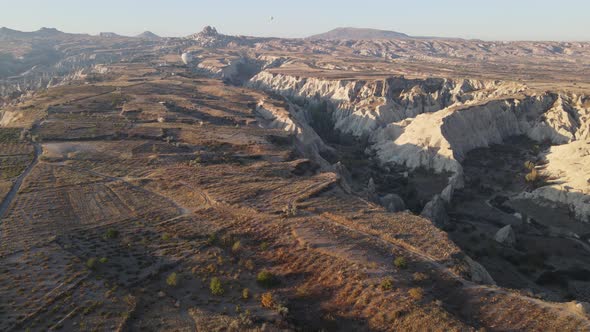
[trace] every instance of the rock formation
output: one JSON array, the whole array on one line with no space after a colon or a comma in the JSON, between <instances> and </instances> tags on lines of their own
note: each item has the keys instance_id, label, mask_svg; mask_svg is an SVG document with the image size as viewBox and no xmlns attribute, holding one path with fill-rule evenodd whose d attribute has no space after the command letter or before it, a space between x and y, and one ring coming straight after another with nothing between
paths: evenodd
<instances>
[{"instance_id":1,"label":"rock formation","mask_svg":"<svg viewBox=\"0 0 590 332\"><path fill-rule=\"evenodd\" d=\"M499 230L494 236L494 240L499 243L509 246L513 246L516 242L516 236L514 230L513 230L511 225L507 225Z\"/></svg>"}]
</instances>

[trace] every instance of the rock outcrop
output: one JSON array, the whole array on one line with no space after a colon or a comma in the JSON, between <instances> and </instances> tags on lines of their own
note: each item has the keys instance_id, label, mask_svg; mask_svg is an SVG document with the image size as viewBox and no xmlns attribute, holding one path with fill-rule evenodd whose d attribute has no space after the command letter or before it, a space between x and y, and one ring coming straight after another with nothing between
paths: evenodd
<instances>
[{"instance_id":1,"label":"rock outcrop","mask_svg":"<svg viewBox=\"0 0 590 332\"><path fill-rule=\"evenodd\" d=\"M421 213L421 216L432 221L437 227L442 228L449 224L449 217L446 211L445 205L445 201L439 195L435 195L435 196L431 201L427 203Z\"/></svg>"},{"instance_id":2,"label":"rock outcrop","mask_svg":"<svg viewBox=\"0 0 590 332\"><path fill-rule=\"evenodd\" d=\"M390 193L380 198L379 200L382 206L386 208L389 212L397 212L404 211L406 208L405 204L403 200L400 196L396 194Z\"/></svg>"},{"instance_id":3,"label":"rock outcrop","mask_svg":"<svg viewBox=\"0 0 590 332\"><path fill-rule=\"evenodd\" d=\"M498 230L494 237L494 240L499 243L509 246L511 246L515 245L516 241L516 236L514 230L513 230L511 225L508 225Z\"/></svg>"},{"instance_id":4,"label":"rock outcrop","mask_svg":"<svg viewBox=\"0 0 590 332\"><path fill-rule=\"evenodd\" d=\"M549 141L555 144L568 144L580 140L587 141L590 134L589 97L572 94L529 91L526 86L518 83L484 80L422 79L407 79L400 77L371 81L339 79L329 79L291 75L265 70L256 75L246 84L250 87L275 92L295 101L302 100L309 102L328 102L334 105L332 114L335 129L358 137L369 136L371 148L383 164L391 163L413 168L423 167L438 172L451 172L447 187L439 194L446 203L451 201L454 190L463 186L463 172L461 163L468 152L474 149L502 143L505 138L524 134L536 141ZM567 194L540 188L535 194L554 201L560 201L574 206L579 217L585 219L588 213L585 193Z\"/></svg>"}]
</instances>

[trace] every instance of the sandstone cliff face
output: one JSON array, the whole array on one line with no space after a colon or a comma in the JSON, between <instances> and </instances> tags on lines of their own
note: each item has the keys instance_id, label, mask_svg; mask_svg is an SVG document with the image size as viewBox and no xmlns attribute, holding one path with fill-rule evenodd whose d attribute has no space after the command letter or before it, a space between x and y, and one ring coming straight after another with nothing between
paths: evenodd
<instances>
[{"instance_id":1,"label":"sandstone cliff face","mask_svg":"<svg viewBox=\"0 0 590 332\"><path fill-rule=\"evenodd\" d=\"M467 153L473 149L503 142L505 138L517 135L526 135L536 141L549 141L555 144L567 144L577 141L588 141L590 129L590 111L588 97L562 93L537 93L527 90L526 86L515 83L496 81L433 79L424 80L397 78L369 81L310 78L262 71L247 82L248 87L275 92L294 100L327 101L333 104L335 109L332 114L336 129L357 136L367 135L372 143L372 148L382 163L402 164L410 168L425 167L438 172L449 171L453 173L449 180L449 186L440 194L447 202L452 198L453 190L463 185L461 162ZM570 195L556 197L545 193L543 196L552 200L565 201L582 214L589 214L581 199L577 199ZM538 196L545 191L539 189Z\"/></svg>"}]
</instances>

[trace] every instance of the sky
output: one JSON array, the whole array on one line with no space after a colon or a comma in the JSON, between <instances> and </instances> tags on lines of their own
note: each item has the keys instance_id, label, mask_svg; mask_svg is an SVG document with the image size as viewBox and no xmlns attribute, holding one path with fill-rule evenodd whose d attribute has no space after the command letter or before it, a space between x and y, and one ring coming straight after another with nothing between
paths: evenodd
<instances>
[{"instance_id":1,"label":"sky","mask_svg":"<svg viewBox=\"0 0 590 332\"><path fill-rule=\"evenodd\" d=\"M303 37L327 31L337 27L359 27L392 30L416 36L428 36L474 38L486 40L569 40L590 41L590 0L404 0L240 0L85 0L0 0L0 25L23 31L32 31L44 27L53 27L66 32L86 33L113 32L125 35L135 35L147 30L162 36L184 36L200 31L206 25L215 26L220 33L236 35L291 37Z\"/></svg>"}]
</instances>

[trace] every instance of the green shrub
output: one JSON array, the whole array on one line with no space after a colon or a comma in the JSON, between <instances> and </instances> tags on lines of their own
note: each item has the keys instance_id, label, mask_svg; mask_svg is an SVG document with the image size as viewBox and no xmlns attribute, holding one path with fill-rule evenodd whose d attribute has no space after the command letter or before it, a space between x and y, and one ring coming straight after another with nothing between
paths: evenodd
<instances>
[{"instance_id":1,"label":"green shrub","mask_svg":"<svg viewBox=\"0 0 590 332\"><path fill-rule=\"evenodd\" d=\"M96 263L97 259L94 257L87 259L86 266L90 269L95 269L96 267Z\"/></svg>"},{"instance_id":2,"label":"green shrub","mask_svg":"<svg viewBox=\"0 0 590 332\"><path fill-rule=\"evenodd\" d=\"M260 250L263 250L264 251L268 249L269 247L269 246L268 242L262 242L260 245Z\"/></svg>"},{"instance_id":3,"label":"green shrub","mask_svg":"<svg viewBox=\"0 0 590 332\"><path fill-rule=\"evenodd\" d=\"M385 291L393 289L393 279L391 278L387 278L383 279L380 285L381 289Z\"/></svg>"},{"instance_id":4,"label":"green shrub","mask_svg":"<svg viewBox=\"0 0 590 332\"><path fill-rule=\"evenodd\" d=\"M106 231L105 237L108 239L113 239L118 237L119 233L117 230L110 228Z\"/></svg>"},{"instance_id":5,"label":"green shrub","mask_svg":"<svg viewBox=\"0 0 590 332\"><path fill-rule=\"evenodd\" d=\"M99 262L102 264L104 264L108 262L108 258L104 257L103 257L99 259Z\"/></svg>"},{"instance_id":6,"label":"green shrub","mask_svg":"<svg viewBox=\"0 0 590 332\"><path fill-rule=\"evenodd\" d=\"M240 241L236 241L232 246L231 251L234 253L238 253L241 249L241 243Z\"/></svg>"},{"instance_id":7,"label":"green shrub","mask_svg":"<svg viewBox=\"0 0 590 332\"><path fill-rule=\"evenodd\" d=\"M215 233L211 233L213 234L210 234L207 240L207 244L210 245L214 245L217 241L217 235Z\"/></svg>"},{"instance_id":8,"label":"green shrub","mask_svg":"<svg viewBox=\"0 0 590 332\"><path fill-rule=\"evenodd\" d=\"M403 269L407 268L407 262L405 258L401 256L394 259L394 266L398 268Z\"/></svg>"},{"instance_id":9,"label":"green shrub","mask_svg":"<svg viewBox=\"0 0 590 332\"><path fill-rule=\"evenodd\" d=\"M531 161L527 161L524 163L524 167L529 170L533 170L535 168L535 164Z\"/></svg>"},{"instance_id":10,"label":"green shrub","mask_svg":"<svg viewBox=\"0 0 590 332\"><path fill-rule=\"evenodd\" d=\"M166 233L163 233L161 237L163 241L169 241L171 237L170 234Z\"/></svg>"},{"instance_id":11,"label":"green shrub","mask_svg":"<svg viewBox=\"0 0 590 332\"><path fill-rule=\"evenodd\" d=\"M242 291L242 299L246 300L250 298L250 290L248 288L244 288Z\"/></svg>"},{"instance_id":12,"label":"green shrub","mask_svg":"<svg viewBox=\"0 0 590 332\"><path fill-rule=\"evenodd\" d=\"M178 276L176 272L173 272L167 277L166 281L167 285L173 287L177 286L178 282Z\"/></svg>"},{"instance_id":13,"label":"green shrub","mask_svg":"<svg viewBox=\"0 0 590 332\"><path fill-rule=\"evenodd\" d=\"M278 280L271 272L267 271L262 271L258 273L256 280L259 284L265 287L272 287L278 284Z\"/></svg>"},{"instance_id":14,"label":"green shrub","mask_svg":"<svg viewBox=\"0 0 590 332\"><path fill-rule=\"evenodd\" d=\"M212 294L215 295L223 295L224 291L223 286L219 278L215 277L214 276L211 280L210 285L210 289Z\"/></svg>"}]
</instances>

